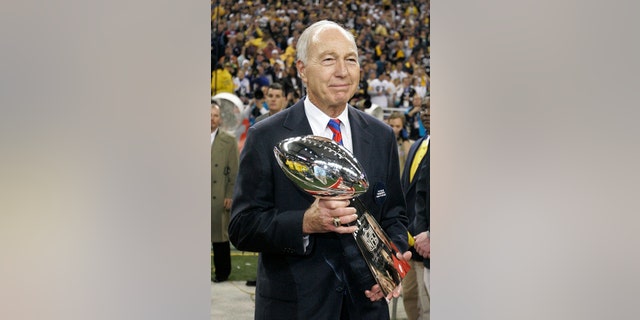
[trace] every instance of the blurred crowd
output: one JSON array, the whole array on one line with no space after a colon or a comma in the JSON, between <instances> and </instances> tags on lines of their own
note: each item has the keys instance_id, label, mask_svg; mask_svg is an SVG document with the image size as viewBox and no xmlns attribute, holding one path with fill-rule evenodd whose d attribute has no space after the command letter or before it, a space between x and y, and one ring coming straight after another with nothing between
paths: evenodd
<instances>
[{"instance_id":1,"label":"blurred crowd","mask_svg":"<svg viewBox=\"0 0 640 320\"><path fill-rule=\"evenodd\" d=\"M426 134L418 115L421 105L429 102L430 75L429 46L429 0L410 1L364 0L334 1L326 0L304 1L251 1L211 0L211 57L212 75L211 84L212 96L222 92L234 93L245 103L246 116L251 126L259 115L269 112L266 95L269 84L280 83L285 90L286 106L290 106L305 95L305 89L296 71L295 60L297 39L305 27L314 22L325 19L332 20L344 26L354 34L358 45L361 70L359 90L350 102L360 109L368 109L374 104L386 109L396 109L405 114L405 128L399 133L403 139L416 140Z\"/></svg>"}]
</instances>

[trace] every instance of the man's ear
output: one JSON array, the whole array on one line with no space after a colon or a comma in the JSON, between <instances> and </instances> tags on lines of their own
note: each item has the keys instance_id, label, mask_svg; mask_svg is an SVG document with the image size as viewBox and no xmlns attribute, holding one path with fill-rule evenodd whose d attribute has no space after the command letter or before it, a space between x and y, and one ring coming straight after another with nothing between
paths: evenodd
<instances>
[{"instance_id":1,"label":"man's ear","mask_svg":"<svg viewBox=\"0 0 640 320\"><path fill-rule=\"evenodd\" d=\"M296 65L297 71L302 81L306 83L305 66L303 62L299 60L297 62L296 60Z\"/></svg>"}]
</instances>

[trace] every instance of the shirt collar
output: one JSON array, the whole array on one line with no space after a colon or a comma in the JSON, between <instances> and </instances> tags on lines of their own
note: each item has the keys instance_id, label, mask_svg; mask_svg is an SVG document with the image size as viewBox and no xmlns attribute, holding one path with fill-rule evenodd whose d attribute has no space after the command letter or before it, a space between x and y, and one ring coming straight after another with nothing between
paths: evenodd
<instances>
[{"instance_id":1,"label":"shirt collar","mask_svg":"<svg viewBox=\"0 0 640 320\"><path fill-rule=\"evenodd\" d=\"M312 129L313 134L316 135L322 136L322 134L325 130L330 119L332 119L311 102L307 96L304 101L304 105L305 113L307 116L308 121ZM345 128L350 128L348 113L348 104L341 114L337 117Z\"/></svg>"},{"instance_id":2,"label":"shirt collar","mask_svg":"<svg viewBox=\"0 0 640 320\"><path fill-rule=\"evenodd\" d=\"M214 141L217 134L219 130L219 128L216 129L216 130L211 133L211 143L212 145Z\"/></svg>"}]
</instances>

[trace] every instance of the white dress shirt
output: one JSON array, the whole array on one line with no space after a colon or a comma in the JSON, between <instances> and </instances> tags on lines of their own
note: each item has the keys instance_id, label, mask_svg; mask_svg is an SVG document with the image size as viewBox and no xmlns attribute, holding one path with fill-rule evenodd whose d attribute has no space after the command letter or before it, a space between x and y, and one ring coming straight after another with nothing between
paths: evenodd
<instances>
[{"instance_id":1,"label":"white dress shirt","mask_svg":"<svg viewBox=\"0 0 640 320\"><path fill-rule=\"evenodd\" d=\"M304 107L306 116L312 130L313 135L320 136L332 139L333 133L327 126L331 118L314 105L307 96L304 101ZM353 152L352 138L350 125L348 117L348 107L345 107L344 111L337 117L341 122L340 127L342 138L343 146L347 148L349 151ZM308 234L303 237L303 245L306 250L310 242Z\"/></svg>"},{"instance_id":2,"label":"white dress shirt","mask_svg":"<svg viewBox=\"0 0 640 320\"><path fill-rule=\"evenodd\" d=\"M332 131L327 126L331 118L314 105L307 96L304 101L305 114L307 115L307 119L311 127L314 136L315 135L325 137L332 139L333 135ZM344 111L336 118L341 121L340 127L342 138L343 146L347 148L349 151L353 152L353 145L351 131L348 114L348 107L345 107Z\"/></svg>"}]
</instances>

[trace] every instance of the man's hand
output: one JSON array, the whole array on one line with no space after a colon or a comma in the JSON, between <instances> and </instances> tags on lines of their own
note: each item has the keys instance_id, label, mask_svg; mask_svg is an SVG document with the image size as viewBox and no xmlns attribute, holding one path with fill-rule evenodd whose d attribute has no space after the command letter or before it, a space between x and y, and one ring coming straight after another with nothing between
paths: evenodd
<instances>
[{"instance_id":1,"label":"man's hand","mask_svg":"<svg viewBox=\"0 0 640 320\"><path fill-rule=\"evenodd\" d=\"M368 298L372 301L377 301L384 297L384 295L379 285L375 284L371 289L372 290L365 290L365 294L367 298ZM398 286L401 287L401 286L402 285Z\"/></svg>"},{"instance_id":2,"label":"man's hand","mask_svg":"<svg viewBox=\"0 0 640 320\"><path fill-rule=\"evenodd\" d=\"M352 233L356 231L357 226L344 226L355 221L357 218L356 209L352 207L348 207L350 200L323 199L317 198L304 214L303 223L303 233L307 234L332 232L341 233Z\"/></svg>"},{"instance_id":3,"label":"man's hand","mask_svg":"<svg viewBox=\"0 0 640 320\"><path fill-rule=\"evenodd\" d=\"M370 290L365 290L365 294L371 301L375 301L379 300L384 297L388 303L391 299L399 297L402 291L402 286L403 285L399 284L385 297L379 285L375 284ZM396 257L400 260L408 261L411 259L412 255L411 251L407 251L403 253L396 253Z\"/></svg>"},{"instance_id":4,"label":"man's hand","mask_svg":"<svg viewBox=\"0 0 640 320\"><path fill-rule=\"evenodd\" d=\"M422 232L414 237L415 241L414 247L415 247L417 253L421 255L422 257L426 258L430 258L430 240L429 231L424 231L426 232Z\"/></svg>"},{"instance_id":5,"label":"man's hand","mask_svg":"<svg viewBox=\"0 0 640 320\"><path fill-rule=\"evenodd\" d=\"M225 198L224 201L224 208L228 210L232 209L231 208L232 202L232 198Z\"/></svg>"}]
</instances>

